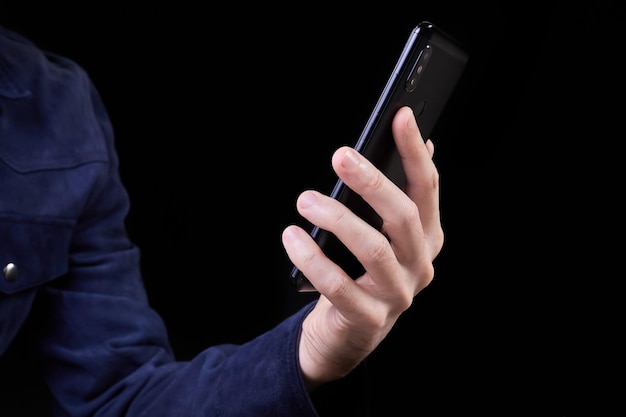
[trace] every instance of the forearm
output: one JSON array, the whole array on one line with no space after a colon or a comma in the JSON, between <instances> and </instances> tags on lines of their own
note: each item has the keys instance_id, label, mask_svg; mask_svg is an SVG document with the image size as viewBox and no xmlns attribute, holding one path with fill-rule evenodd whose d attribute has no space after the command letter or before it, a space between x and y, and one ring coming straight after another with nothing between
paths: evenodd
<instances>
[{"instance_id":1,"label":"forearm","mask_svg":"<svg viewBox=\"0 0 626 417\"><path fill-rule=\"evenodd\" d=\"M156 313L146 314L145 307L132 301L65 293L51 288L41 300L49 307L57 303L74 305L75 309L45 309L59 312L47 317L49 327L43 351L45 361L47 382L60 407L59 415L89 416L200 416L318 416L301 378L297 357L297 346L301 323L308 310L306 308L266 333L242 345L221 345L210 347L189 362L175 362L164 338L165 332ZM71 323L75 336L68 339L53 323ZM88 304L98 308L93 309L99 317L88 317L83 313L90 310ZM124 325L124 331L114 330L107 334L104 329L113 329ZM93 322L103 328L95 329Z\"/></svg>"}]
</instances>

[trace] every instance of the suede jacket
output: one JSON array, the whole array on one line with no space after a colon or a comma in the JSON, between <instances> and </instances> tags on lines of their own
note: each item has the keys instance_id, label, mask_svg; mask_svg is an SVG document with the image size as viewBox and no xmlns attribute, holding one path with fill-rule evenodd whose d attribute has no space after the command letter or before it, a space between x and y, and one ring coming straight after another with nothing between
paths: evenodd
<instances>
[{"instance_id":1,"label":"suede jacket","mask_svg":"<svg viewBox=\"0 0 626 417\"><path fill-rule=\"evenodd\" d=\"M305 417L318 415L302 381L297 360L297 345L301 324L311 304L270 331L242 345L219 345L210 347L189 362L175 361L163 321L149 304L140 272L139 249L130 241L124 224L130 202L119 175L112 126L102 102L87 74L73 61L41 50L23 36L0 27L0 271L0 362L27 318L37 310L42 325L33 337L33 360L42 364L41 373L50 395L50 416L150 417L240 416Z\"/></svg>"}]
</instances>

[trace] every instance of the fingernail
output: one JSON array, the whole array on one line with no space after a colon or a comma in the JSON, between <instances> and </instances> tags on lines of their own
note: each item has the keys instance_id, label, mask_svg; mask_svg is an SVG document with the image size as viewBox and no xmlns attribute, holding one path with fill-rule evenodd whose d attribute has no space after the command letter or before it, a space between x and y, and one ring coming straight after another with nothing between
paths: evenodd
<instances>
[{"instance_id":1,"label":"fingernail","mask_svg":"<svg viewBox=\"0 0 626 417\"><path fill-rule=\"evenodd\" d=\"M293 228L289 227L290 228L286 228L283 232L283 239L288 242L296 242L298 238L298 236L296 232Z\"/></svg>"},{"instance_id":2,"label":"fingernail","mask_svg":"<svg viewBox=\"0 0 626 417\"><path fill-rule=\"evenodd\" d=\"M358 167L360 163L357 155L355 150L349 149L351 150L346 151L344 159L344 166L348 168L354 168Z\"/></svg>"},{"instance_id":3,"label":"fingernail","mask_svg":"<svg viewBox=\"0 0 626 417\"><path fill-rule=\"evenodd\" d=\"M313 206L316 200L316 196L311 192L306 192L302 193L299 199L299 203L302 208L307 208Z\"/></svg>"}]
</instances>

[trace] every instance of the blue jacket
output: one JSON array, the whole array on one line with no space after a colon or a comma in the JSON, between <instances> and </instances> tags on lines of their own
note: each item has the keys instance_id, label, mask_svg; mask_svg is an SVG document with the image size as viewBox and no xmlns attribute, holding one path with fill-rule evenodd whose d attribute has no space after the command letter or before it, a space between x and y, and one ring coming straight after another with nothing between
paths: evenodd
<instances>
[{"instance_id":1,"label":"blue jacket","mask_svg":"<svg viewBox=\"0 0 626 417\"><path fill-rule=\"evenodd\" d=\"M184 416L284 416L295 417L318 416L302 381L297 361L297 342L301 324L311 304L270 331L243 345L222 345L210 347L189 362L175 361L162 320L149 304L140 273L140 252L128 238L124 224L130 203L119 176L112 127L100 97L85 72L72 61L40 50L22 36L0 27L0 271L0 360L31 312L43 312L34 347L37 360L41 360L43 376L52 395L54 416Z\"/></svg>"}]
</instances>

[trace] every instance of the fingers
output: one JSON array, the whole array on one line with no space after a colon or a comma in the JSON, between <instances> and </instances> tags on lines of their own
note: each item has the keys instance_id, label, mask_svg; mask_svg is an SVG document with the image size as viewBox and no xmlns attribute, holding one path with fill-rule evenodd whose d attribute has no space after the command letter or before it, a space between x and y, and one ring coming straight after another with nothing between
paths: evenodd
<instances>
[{"instance_id":1,"label":"fingers","mask_svg":"<svg viewBox=\"0 0 626 417\"><path fill-rule=\"evenodd\" d=\"M432 159L434 148L432 142L423 141L411 110L404 107L398 111L393 124L393 132L405 171L407 180L405 191L399 188L357 151L349 147L342 147L335 152L332 160L333 168L346 185L365 199L383 220L383 226L386 236L373 228L338 201L314 191L305 191L298 199L297 206L299 213L313 224L336 235L360 261L365 266L366 274L357 281L363 286L370 285L379 286L378 297L381 293L413 296L432 279L432 262L441 249L443 242L443 233L440 222L438 173ZM289 227L283 235L283 244L291 260L309 279L319 292L327 296L333 303L337 301L331 294L341 294L347 305L363 295L348 275L324 255L307 232L295 227Z\"/></svg>"},{"instance_id":2,"label":"fingers","mask_svg":"<svg viewBox=\"0 0 626 417\"><path fill-rule=\"evenodd\" d=\"M282 234L282 243L292 263L298 267L320 294L324 295L339 309L343 311L352 311L358 306L357 299L364 296L351 277L346 274L341 268L327 257L313 239L310 234L298 226L293 225L286 227ZM302 210L303 217L315 219L325 216L322 213L328 213L327 203L332 206L336 204L346 209L333 199L322 195L314 191L305 191L298 200L299 211ZM317 215L308 213L317 211L313 205L304 210L300 207L302 201L311 198L316 199L320 209Z\"/></svg>"},{"instance_id":3,"label":"fingers","mask_svg":"<svg viewBox=\"0 0 626 417\"><path fill-rule=\"evenodd\" d=\"M385 247L389 246L386 238L374 229L364 220L359 217L337 200L316 191L309 190L302 193L297 200L297 211L311 223L336 235L361 262L372 256L379 257L371 253L384 251ZM340 287L350 285L353 281L346 272L329 260L309 235L302 236L299 232L297 236L289 235L298 238L298 242L291 242L292 246L298 245L298 250L307 251L306 256L302 253L293 253L292 260L310 280L315 280L315 276L321 276L317 281L316 289L321 292L320 285L328 288L323 292L342 292L348 290ZM390 263L393 259L391 251L388 255ZM324 283L329 281L329 287Z\"/></svg>"},{"instance_id":4,"label":"fingers","mask_svg":"<svg viewBox=\"0 0 626 417\"><path fill-rule=\"evenodd\" d=\"M372 277L387 275L399 276L397 254L392 250L388 237L393 241L401 229L403 234L407 233L407 229L419 228L418 214L415 206L401 189L379 171L373 164L352 148L342 147L335 152L332 162L334 169L347 186L362 196L367 203L372 207L383 220L383 226L386 236L375 230L368 224L343 207L336 207L334 212L343 217L336 219L337 225L328 224L329 227L345 224L349 221L353 222L351 227L331 229L361 262ZM414 230L408 233L414 234Z\"/></svg>"},{"instance_id":5,"label":"fingers","mask_svg":"<svg viewBox=\"0 0 626 417\"><path fill-rule=\"evenodd\" d=\"M404 107L398 111L392 125L392 130L403 165L407 179L405 191L414 203L419 207L420 217L425 233L432 235L442 235L440 220L439 203L439 174L432 160L435 148L431 140L424 142L410 107Z\"/></svg>"},{"instance_id":6,"label":"fingers","mask_svg":"<svg viewBox=\"0 0 626 417\"><path fill-rule=\"evenodd\" d=\"M333 167L341 179L353 190L362 196L374 209L383 220L383 227L392 242L396 256L401 260L414 259L417 252L433 259L441 248L443 237L440 221L439 208L439 179L437 170L432 160L434 147L431 141L425 143L421 136L411 109L405 106L397 112L392 128L407 180L404 192L398 188L367 160L350 148L340 148L333 157ZM432 249L426 252L422 245L425 238L434 239Z\"/></svg>"}]
</instances>

